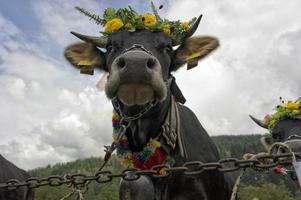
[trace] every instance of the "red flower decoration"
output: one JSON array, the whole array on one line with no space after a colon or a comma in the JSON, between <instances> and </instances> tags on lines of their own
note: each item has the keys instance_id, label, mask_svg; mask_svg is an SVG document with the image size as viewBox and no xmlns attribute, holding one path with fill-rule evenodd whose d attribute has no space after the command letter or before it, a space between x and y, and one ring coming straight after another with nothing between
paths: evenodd
<instances>
[{"instance_id":1,"label":"red flower decoration","mask_svg":"<svg viewBox=\"0 0 301 200\"><path fill-rule=\"evenodd\" d=\"M266 125L271 117L268 113L264 118L263 120Z\"/></svg>"}]
</instances>

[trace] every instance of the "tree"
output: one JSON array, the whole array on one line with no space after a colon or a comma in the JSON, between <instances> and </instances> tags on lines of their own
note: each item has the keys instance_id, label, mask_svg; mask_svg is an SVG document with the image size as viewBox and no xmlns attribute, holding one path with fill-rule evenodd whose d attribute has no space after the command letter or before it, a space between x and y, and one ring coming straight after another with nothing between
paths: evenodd
<instances>
[{"instance_id":1,"label":"tree","mask_svg":"<svg viewBox=\"0 0 301 200\"><path fill-rule=\"evenodd\" d=\"M242 189L239 195L241 200L301 200L301 197L293 197L293 194L285 188L285 186L281 184L280 186L270 183L264 183L258 186L248 186Z\"/></svg>"}]
</instances>

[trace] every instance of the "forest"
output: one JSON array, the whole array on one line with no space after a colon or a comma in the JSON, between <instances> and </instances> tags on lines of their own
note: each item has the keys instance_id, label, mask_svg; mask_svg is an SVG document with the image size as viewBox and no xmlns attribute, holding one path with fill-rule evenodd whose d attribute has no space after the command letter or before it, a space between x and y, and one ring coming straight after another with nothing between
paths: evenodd
<instances>
[{"instance_id":1,"label":"forest","mask_svg":"<svg viewBox=\"0 0 301 200\"><path fill-rule=\"evenodd\" d=\"M301 200L301 194L300 190L295 183L287 176L274 174L273 170L265 171L259 171L252 169L247 169L242 178L239 188L239 196L241 200ZM221 158L235 157L236 158L242 158L244 153L254 153L263 152L264 149L259 140L262 135L231 135L227 136L218 136L212 137L219 149ZM29 172L33 177L47 177L51 175L60 175L76 173L82 173L88 175L94 174L99 167L102 160L101 158L90 157L90 158L78 160L72 162L64 163L60 163L53 165L49 165L43 168L34 169ZM86 200L118 200L118 188L119 180L114 178L112 182L104 184L99 184L93 181L89 186L88 191L83 195ZM35 195L37 200L59 200L70 192L70 188L66 186L55 187L46 186L35 189ZM112 156L105 169L117 173L122 172L123 168L119 162L117 156ZM68 199L76 199L74 196Z\"/></svg>"}]
</instances>

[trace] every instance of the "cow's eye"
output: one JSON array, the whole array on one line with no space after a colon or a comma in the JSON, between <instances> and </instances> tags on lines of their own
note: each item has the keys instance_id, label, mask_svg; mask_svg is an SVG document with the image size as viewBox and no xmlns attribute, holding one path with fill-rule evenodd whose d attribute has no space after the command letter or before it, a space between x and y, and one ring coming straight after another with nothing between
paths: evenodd
<instances>
[{"instance_id":1,"label":"cow's eye","mask_svg":"<svg viewBox=\"0 0 301 200\"><path fill-rule=\"evenodd\" d=\"M281 140L281 133L279 132L273 132L273 135L272 136L274 140L279 141Z\"/></svg>"},{"instance_id":2,"label":"cow's eye","mask_svg":"<svg viewBox=\"0 0 301 200\"><path fill-rule=\"evenodd\" d=\"M157 46L158 50L162 51L163 52L169 53L173 50L172 49L171 45L166 45L162 43Z\"/></svg>"},{"instance_id":3,"label":"cow's eye","mask_svg":"<svg viewBox=\"0 0 301 200\"><path fill-rule=\"evenodd\" d=\"M165 51L168 53L172 52L172 48L169 44L168 46L165 46Z\"/></svg>"},{"instance_id":4,"label":"cow's eye","mask_svg":"<svg viewBox=\"0 0 301 200\"><path fill-rule=\"evenodd\" d=\"M110 44L106 46L106 48L107 52L111 52L113 48L112 44Z\"/></svg>"}]
</instances>

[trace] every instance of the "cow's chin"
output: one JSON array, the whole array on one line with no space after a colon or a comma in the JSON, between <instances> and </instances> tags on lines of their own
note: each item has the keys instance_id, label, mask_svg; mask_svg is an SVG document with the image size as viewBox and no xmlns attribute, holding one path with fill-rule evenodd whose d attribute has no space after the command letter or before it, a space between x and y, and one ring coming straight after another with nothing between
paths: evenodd
<instances>
[{"instance_id":1,"label":"cow's chin","mask_svg":"<svg viewBox=\"0 0 301 200\"><path fill-rule=\"evenodd\" d=\"M125 105L127 106L131 106L140 105L138 106L144 105L155 100L156 96L155 92L152 86L151 85L134 83L129 83L127 84L123 84L118 88L117 95L118 99Z\"/></svg>"}]
</instances>

